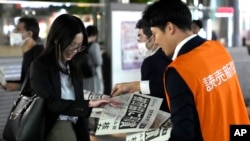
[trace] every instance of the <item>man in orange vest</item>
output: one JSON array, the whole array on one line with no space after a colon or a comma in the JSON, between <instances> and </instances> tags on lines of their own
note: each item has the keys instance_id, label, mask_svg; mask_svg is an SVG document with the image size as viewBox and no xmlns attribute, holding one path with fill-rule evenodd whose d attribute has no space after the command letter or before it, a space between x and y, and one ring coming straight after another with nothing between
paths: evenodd
<instances>
[{"instance_id":1,"label":"man in orange vest","mask_svg":"<svg viewBox=\"0 0 250 141\"><path fill-rule=\"evenodd\" d=\"M173 62L165 69L163 80L165 84L165 93L169 104L173 126L169 141L229 141L229 131L230 125L237 124L249 124L249 121L241 89L239 83L233 60L225 48L219 43L215 41L209 41L204 39L199 36L192 33L191 28L192 17L189 8L180 0L160 0L146 7L143 13L143 19L150 22L152 32L155 37L155 43L162 47L164 53L168 56L172 56Z\"/></svg>"}]
</instances>

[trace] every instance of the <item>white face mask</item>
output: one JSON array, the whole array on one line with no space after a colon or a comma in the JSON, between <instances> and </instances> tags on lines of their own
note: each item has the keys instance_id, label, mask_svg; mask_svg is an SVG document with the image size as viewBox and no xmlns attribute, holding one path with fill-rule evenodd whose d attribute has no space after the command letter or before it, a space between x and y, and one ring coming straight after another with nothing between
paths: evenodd
<instances>
[{"instance_id":1,"label":"white face mask","mask_svg":"<svg viewBox=\"0 0 250 141\"><path fill-rule=\"evenodd\" d=\"M147 49L146 44L146 42L140 42L139 44L138 42L138 47L139 51L143 56L143 57L147 58L146 57L153 55L154 52L150 49L151 50Z\"/></svg>"},{"instance_id":2,"label":"white face mask","mask_svg":"<svg viewBox=\"0 0 250 141\"><path fill-rule=\"evenodd\" d=\"M13 46L19 46L20 47L24 44L25 40L22 39L22 34L18 33L11 33L10 38L10 45Z\"/></svg>"}]
</instances>

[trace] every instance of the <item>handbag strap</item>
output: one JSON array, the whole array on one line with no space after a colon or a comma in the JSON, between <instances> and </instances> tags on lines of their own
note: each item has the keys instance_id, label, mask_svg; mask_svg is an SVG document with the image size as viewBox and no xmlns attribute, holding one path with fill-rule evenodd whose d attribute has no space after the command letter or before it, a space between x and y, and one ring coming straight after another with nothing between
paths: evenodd
<instances>
[{"instance_id":1,"label":"handbag strap","mask_svg":"<svg viewBox=\"0 0 250 141\"><path fill-rule=\"evenodd\" d=\"M29 69L28 72L26 74L25 78L23 82L20 90L20 94L22 94L26 85L27 85L29 77Z\"/></svg>"}]
</instances>

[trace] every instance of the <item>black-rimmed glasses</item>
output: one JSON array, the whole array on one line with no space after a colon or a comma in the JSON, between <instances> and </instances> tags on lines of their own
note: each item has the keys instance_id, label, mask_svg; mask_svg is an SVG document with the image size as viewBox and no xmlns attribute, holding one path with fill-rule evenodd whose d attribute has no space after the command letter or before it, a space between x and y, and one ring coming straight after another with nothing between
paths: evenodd
<instances>
[{"instance_id":1,"label":"black-rimmed glasses","mask_svg":"<svg viewBox=\"0 0 250 141\"><path fill-rule=\"evenodd\" d=\"M71 45L67 47L66 50L66 51L70 52L74 52L76 49L77 52L81 52L85 50L87 47L85 46L79 46L75 47L75 45Z\"/></svg>"}]
</instances>

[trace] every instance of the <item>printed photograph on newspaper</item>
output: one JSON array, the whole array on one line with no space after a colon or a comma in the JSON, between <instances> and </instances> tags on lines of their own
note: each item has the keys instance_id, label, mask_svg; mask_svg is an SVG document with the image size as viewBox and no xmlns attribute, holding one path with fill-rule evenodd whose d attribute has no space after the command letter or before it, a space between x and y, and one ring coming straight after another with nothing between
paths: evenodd
<instances>
[{"instance_id":1,"label":"printed photograph on newspaper","mask_svg":"<svg viewBox=\"0 0 250 141\"><path fill-rule=\"evenodd\" d=\"M136 133L131 133L127 134L126 139L126 141L168 141L168 140L170 137L171 129L173 128L164 128L160 127L162 128L151 129L147 131Z\"/></svg>"},{"instance_id":2,"label":"printed photograph on newspaper","mask_svg":"<svg viewBox=\"0 0 250 141\"><path fill-rule=\"evenodd\" d=\"M126 141L167 141L169 140L172 128L172 124L170 118L170 113L165 112L160 110L153 124L149 130L147 131L140 132L134 133L127 133L126 137Z\"/></svg>"},{"instance_id":3,"label":"printed photograph on newspaper","mask_svg":"<svg viewBox=\"0 0 250 141\"><path fill-rule=\"evenodd\" d=\"M133 93L134 94L128 93L130 94L126 94L114 97L112 98L119 100L122 104L117 108L112 107L108 105L105 105L98 122L96 133L95 135L104 135L118 133L128 133L135 132L148 131L152 125L155 120L157 115L158 115L160 106L162 102L162 99L160 98L144 95Z\"/></svg>"}]
</instances>

